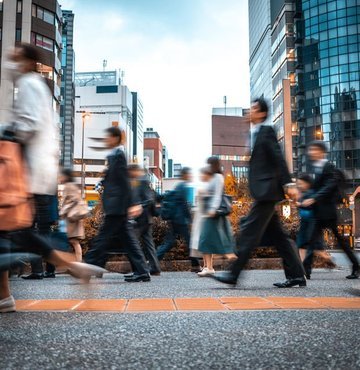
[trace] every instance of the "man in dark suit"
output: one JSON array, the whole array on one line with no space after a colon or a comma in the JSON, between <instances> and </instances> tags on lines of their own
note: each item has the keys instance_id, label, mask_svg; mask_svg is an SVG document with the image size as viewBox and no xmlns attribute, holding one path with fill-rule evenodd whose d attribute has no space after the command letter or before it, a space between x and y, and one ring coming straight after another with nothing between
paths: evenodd
<instances>
[{"instance_id":1,"label":"man in dark suit","mask_svg":"<svg viewBox=\"0 0 360 370\"><path fill-rule=\"evenodd\" d=\"M136 218L142 213L142 206L134 204L128 173L126 159L124 153L119 147L122 140L122 134L119 128L115 127L111 127L106 130L105 144L112 151L108 158L108 166L103 183L103 192L102 196L103 208L105 216L103 224L89 251L85 256L85 261L92 264L104 267L107 259L107 252L112 246L113 240L121 241L130 261L136 271L134 275L125 279L125 281L130 282L150 281L150 277L147 265L143 254L134 232L133 227L129 222L129 218Z\"/></svg>"},{"instance_id":2,"label":"man in dark suit","mask_svg":"<svg viewBox=\"0 0 360 370\"><path fill-rule=\"evenodd\" d=\"M343 249L352 264L352 273L345 278L350 279L357 279L360 275L360 271L359 262L350 247L348 240L339 234L337 226L337 205L340 199L340 195L339 188L341 180L335 166L326 159L327 147L325 143L321 141L315 141L309 144L307 152L309 159L312 164L312 174L314 178L313 188L314 194L312 198L306 200L301 204L304 206L313 206L315 214L315 224L308 251L306 257L303 262L306 274L310 275L317 240L319 235L322 235L323 229L330 229L336 238L340 247Z\"/></svg>"},{"instance_id":3,"label":"man in dark suit","mask_svg":"<svg viewBox=\"0 0 360 370\"><path fill-rule=\"evenodd\" d=\"M157 249L157 256L160 262L162 260L167 252L171 250L175 243L177 237L183 238L188 249L190 245L190 226L192 218L191 217L191 206L189 200L189 190L187 185L191 180L191 168L184 167L181 174L182 180L176 187L173 194L174 198L173 203L173 210L172 217L169 223L169 230L162 245ZM198 258L190 257L191 264L193 272L200 272L200 264Z\"/></svg>"},{"instance_id":4,"label":"man in dark suit","mask_svg":"<svg viewBox=\"0 0 360 370\"><path fill-rule=\"evenodd\" d=\"M285 198L284 189L286 189L289 196L295 198L298 193L293 185L286 163L277 140L275 132L272 127L263 124L267 117L268 109L266 101L261 98L254 101L251 108L249 120L253 123L252 135L252 152L249 170L249 186L251 195L255 200L250 211L245 220L241 223L240 236L238 242L237 259L232 265L230 271L218 274L213 277L218 281L232 285L236 285L239 276L249 259L252 251L260 244L262 237L266 231L270 232L271 236L280 255L283 259L286 270L287 280L283 283L273 284L281 289L296 286L306 286L306 281L302 264L298 255L290 240L283 230L278 216L275 210L276 203Z\"/></svg>"},{"instance_id":5,"label":"man in dark suit","mask_svg":"<svg viewBox=\"0 0 360 370\"><path fill-rule=\"evenodd\" d=\"M129 165L129 172L134 199L136 203L142 205L142 214L135 219L137 235L142 245L145 256L148 261L150 269L150 274L155 276L160 275L161 271L160 264L156 252L153 236L153 218L155 215L155 195L153 190L151 189L149 181L142 168L138 164Z\"/></svg>"}]
</instances>

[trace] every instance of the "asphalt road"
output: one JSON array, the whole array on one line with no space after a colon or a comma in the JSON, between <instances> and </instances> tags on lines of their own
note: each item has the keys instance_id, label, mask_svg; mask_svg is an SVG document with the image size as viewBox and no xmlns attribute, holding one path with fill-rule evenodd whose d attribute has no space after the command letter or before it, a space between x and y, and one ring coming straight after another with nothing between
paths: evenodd
<instances>
[{"instance_id":1,"label":"asphalt road","mask_svg":"<svg viewBox=\"0 0 360 370\"><path fill-rule=\"evenodd\" d=\"M0 345L1 349L0 362L1 369L183 369L356 369L360 368L360 347L357 332L360 326L359 314L355 311L246 311L248 312L115 314L83 313L18 313L1 317Z\"/></svg>"},{"instance_id":2,"label":"asphalt road","mask_svg":"<svg viewBox=\"0 0 360 370\"><path fill-rule=\"evenodd\" d=\"M91 313L31 312L0 315L0 369L30 369L235 369L360 369L360 343L358 333L360 326L359 311L352 310L286 311L264 311L140 313ZM250 271L244 274L237 289L228 289L209 279L202 279L191 273L165 273L153 279L151 283L130 284L124 283L121 274L105 274L104 279L94 279L89 286L80 285L70 277L62 275L54 279L39 281L26 281L16 278L11 279L12 291L17 299L74 299L184 297L265 296L334 296L353 297L359 295L359 281L349 281L344 278L348 271L334 271L316 270L306 289L280 290L272 287L272 282L284 279L282 271Z\"/></svg>"},{"instance_id":3,"label":"asphalt road","mask_svg":"<svg viewBox=\"0 0 360 370\"><path fill-rule=\"evenodd\" d=\"M136 298L162 298L201 297L250 296L304 296L308 297L321 296L336 296L351 297L360 292L360 280L348 280L344 277L350 272L347 270L315 270L306 289L295 288L291 289L280 289L273 287L272 283L285 280L283 272L278 270L274 271L245 271L236 289L229 288L210 279L197 277L194 273L181 272L177 273L164 273L159 277L154 277L150 283L141 283L133 284L125 283L122 275L113 273L104 275L104 279L93 279L89 286L79 284L77 280L65 275L59 275L54 279L46 279L39 281L28 281L18 278L11 278L11 284L13 293L16 299L90 299L123 298L127 299Z\"/></svg>"}]
</instances>

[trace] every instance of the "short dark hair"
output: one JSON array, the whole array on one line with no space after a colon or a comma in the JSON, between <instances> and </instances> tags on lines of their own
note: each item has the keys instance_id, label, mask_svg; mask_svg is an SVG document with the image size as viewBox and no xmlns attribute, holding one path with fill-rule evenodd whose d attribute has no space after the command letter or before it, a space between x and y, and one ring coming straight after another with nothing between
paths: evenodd
<instances>
[{"instance_id":1,"label":"short dark hair","mask_svg":"<svg viewBox=\"0 0 360 370\"><path fill-rule=\"evenodd\" d=\"M311 176L309 174L303 173L301 174L299 174L297 178L299 179L297 180L301 180L311 185L313 184L313 180Z\"/></svg>"},{"instance_id":2,"label":"short dark hair","mask_svg":"<svg viewBox=\"0 0 360 370\"><path fill-rule=\"evenodd\" d=\"M208 158L207 163L208 165L209 163L212 174L217 174L215 173L222 174L223 172L221 167L221 163L218 157L216 156L212 156Z\"/></svg>"},{"instance_id":3,"label":"short dark hair","mask_svg":"<svg viewBox=\"0 0 360 370\"><path fill-rule=\"evenodd\" d=\"M269 107L267 102L263 97L259 97L259 98L254 99L252 103L255 104L257 104L259 107L260 112L262 112L266 113L266 119L268 115Z\"/></svg>"},{"instance_id":4,"label":"short dark hair","mask_svg":"<svg viewBox=\"0 0 360 370\"><path fill-rule=\"evenodd\" d=\"M328 152L328 148L326 143L324 141L320 140L315 140L311 142L307 145L307 148L314 147L318 148L319 149L325 153Z\"/></svg>"},{"instance_id":5,"label":"short dark hair","mask_svg":"<svg viewBox=\"0 0 360 370\"><path fill-rule=\"evenodd\" d=\"M181 176L183 177L187 175L191 174L191 168L189 167L183 167L181 170Z\"/></svg>"},{"instance_id":6,"label":"short dark hair","mask_svg":"<svg viewBox=\"0 0 360 370\"><path fill-rule=\"evenodd\" d=\"M66 178L65 182L67 183L70 182L74 182L74 175L72 170L68 168L63 168L61 171L62 175Z\"/></svg>"},{"instance_id":7,"label":"short dark hair","mask_svg":"<svg viewBox=\"0 0 360 370\"><path fill-rule=\"evenodd\" d=\"M108 127L105 131L109 136L113 137L118 138L118 143L120 146L120 144L122 140L122 132L118 127L114 126L110 127Z\"/></svg>"},{"instance_id":8,"label":"short dark hair","mask_svg":"<svg viewBox=\"0 0 360 370\"><path fill-rule=\"evenodd\" d=\"M22 43L15 47L20 50L23 57L28 60L32 62L33 62L33 70L36 71L37 67L37 63L39 63L41 58L41 54L38 48L35 46L31 44L26 43Z\"/></svg>"},{"instance_id":9,"label":"short dark hair","mask_svg":"<svg viewBox=\"0 0 360 370\"><path fill-rule=\"evenodd\" d=\"M133 163L128 165L128 170L131 171L137 171L142 169L140 165L136 163Z\"/></svg>"}]
</instances>

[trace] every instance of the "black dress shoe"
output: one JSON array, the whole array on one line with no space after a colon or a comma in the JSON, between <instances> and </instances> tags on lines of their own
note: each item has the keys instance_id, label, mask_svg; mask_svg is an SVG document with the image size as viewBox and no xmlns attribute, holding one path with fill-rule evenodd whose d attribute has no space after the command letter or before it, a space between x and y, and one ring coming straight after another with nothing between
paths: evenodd
<instances>
[{"instance_id":1,"label":"black dress shoe","mask_svg":"<svg viewBox=\"0 0 360 370\"><path fill-rule=\"evenodd\" d=\"M311 275L310 274L306 274L305 276L307 280L310 280L311 279Z\"/></svg>"},{"instance_id":2,"label":"black dress shoe","mask_svg":"<svg viewBox=\"0 0 360 370\"><path fill-rule=\"evenodd\" d=\"M151 279L149 274L141 274L143 275L134 274L134 275L128 278L125 278L125 281L130 283L137 282L150 282Z\"/></svg>"},{"instance_id":3,"label":"black dress shoe","mask_svg":"<svg viewBox=\"0 0 360 370\"><path fill-rule=\"evenodd\" d=\"M54 272L46 272L43 274L43 278L54 278L56 277Z\"/></svg>"},{"instance_id":4,"label":"black dress shoe","mask_svg":"<svg viewBox=\"0 0 360 370\"><path fill-rule=\"evenodd\" d=\"M43 279L44 276L43 273L32 273L26 276L21 276L22 279L29 280L39 280Z\"/></svg>"},{"instance_id":5,"label":"black dress shoe","mask_svg":"<svg viewBox=\"0 0 360 370\"><path fill-rule=\"evenodd\" d=\"M346 279L358 279L360 276L360 268L356 269L353 269L352 273L350 275L346 276Z\"/></svg>"},{"instance_id":6,"label":"black dress shoe","mask_svg":"<svg viewBox=\"0 0 360 370\"><path fill-rule=\"evenodd\" d=\"M216 273L212 275L209 275L209 277L219 282L230 285L235 286L236 286L237 282L237 279L229 272L219 272L221 273Z\"/></svg>"},{"instance_id":7,"label":"black dress shoe","mask_svg":"<svg viewBox=\"0 0 360 370\"><path fill-rule=\"evenodd\" d=\"M134 273L127 273L129 274L126 274L125 273L124 278L130 278L134 276Z\"/></svg>"},{"instance_id":8,"label":"black dress shoe","mask_svg":"<svg viewBox=\"0 0 360 370\"><path fill-rule=\"evenodd\" d=\"M306 287L306 279L302 277L303 278L297 278L289 279L284 282L280 283L274 283L273 285L279 288L289 288L297 286L302 287Z\"/></svg>"}]
</instances>

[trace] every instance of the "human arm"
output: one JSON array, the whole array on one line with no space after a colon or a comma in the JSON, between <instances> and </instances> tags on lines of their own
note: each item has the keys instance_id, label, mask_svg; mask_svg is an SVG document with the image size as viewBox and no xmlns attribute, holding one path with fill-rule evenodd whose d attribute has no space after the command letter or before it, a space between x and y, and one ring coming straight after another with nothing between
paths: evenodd
<instances>
[{"instance_id":1,"label":"human arm","mask_svg":"<svg viewBox=\"0 0 360 370\"><path fill-rule=\"evenodd\" d=\"M283 154L280 146L277 139L275 132L273 128L269 126L264 126L264 129L266 129L266 137L264 141L266 148L267 153L271 159L271 160L278 172L282 186L284 186L292 184L292 180L289 172L288 167ZM289 190L293 188L292 186L288 186Z\"/></svg>"},{"instance_id":2,"label":"human arm","mask_svg":"<svg viewBox=\"0 0 360 370\"><path fill-rule=\"evenodd\" d=\"M213 180L212 180L214 184L214 193L210 201L208 213L210 217L214 217L221 204L223 194L224 190L224 178L221 174L216 174Z\"/></svg>"},{"instance_id":3,"label":"human arm","mask_svg":"<svg viewBox=\"0 0 360 370\"><path fill-rule=\"evenodd\" d=\"M10 130L14 130L16 139L19 143L26 144L31 139L40 128L39 123L41 119L41 110L44 104L51 104L49 92L49 99L45 99L47 91L43 91L43 89L48 89L46 85L42 86L35 78L25 77L19 80L17 97L14 103L13 118Z\"/></svg>"}]
</instances>

